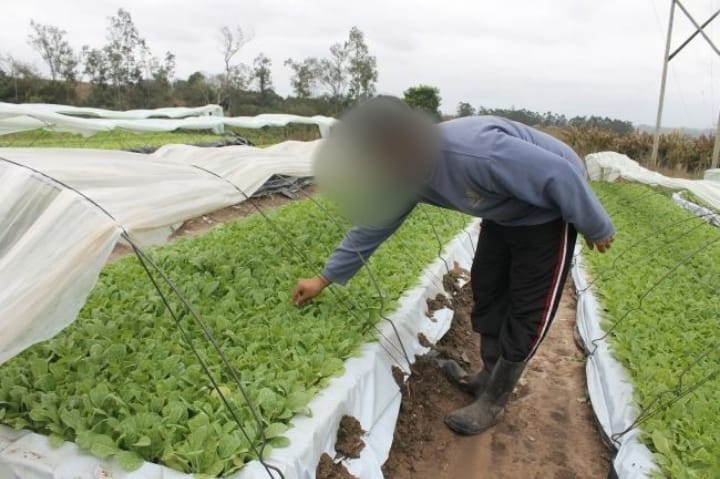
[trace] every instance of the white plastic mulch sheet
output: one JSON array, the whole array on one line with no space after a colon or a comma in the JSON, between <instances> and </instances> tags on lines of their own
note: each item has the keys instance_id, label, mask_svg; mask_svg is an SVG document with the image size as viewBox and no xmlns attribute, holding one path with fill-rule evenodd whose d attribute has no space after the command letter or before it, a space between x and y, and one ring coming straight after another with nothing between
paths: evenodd
<instances>
[{"instance_id":1,"label":"white plastic mulch sheet","mask_svg":"<svg viewBox=\"0 0 720 479\"><path fill-rule=\"evenodd\" d=\"M576 328L587 352L586 373L587 387L591 403L596 417L606 436L611 440L618 451L613 464L614 470L620 479L632 479L649 476L651 472L657 470L652 453L639 439L640 430L636 428L619 437L615 436L628 428L638 416L633 397L633 388L624 367L610 353L607 340L602 339L605 333L600 326L601 317L600 308L593 294L592 289L588 289L588 281L578 245L571 274L577 291L577 305Z\"/></svg>"},{"instance_id":2,"label":"white plastic mulch sheet","mask_svg":"<svg viewBox=\"0 0 720 479\"><path fill-rule=\"evenodd\" d=\"M245 197L233 185L249 196L259 189L269 178L276 174L303 177L312 175L312 156L318 142L292 142L281 143L267 148L257 148L243 145L218 148L205 148L186 145L165 145L150 155L114 150L47 148L0 148L0 157L38 170L82 192L100 204L121 224L143 244L163 242L172 232L171 227L188 219L243 201ZM19 168L0 160L0 170Z\"/></svg>"},{"instance_id":3,"label":"white plastic mulch sheet","mask_svg":"<svg viewBox=\"0 0 720 479\"><path fill-rule=\"evenodd\" d=\"M194 108L163 108L155 110L134 110L123 112L90 108L82 108L60 105L36 104L13 104L0 102L0 135L38 129L42 129L91 135L98 132L119 129L140 132L153 132L172 131L180 129L199 130L208 129L220 134L226 126L246 128L259 128L267 126L284 126L292 123L317 125L322 136L326 136L335 119L323 116L315 116L309 117L285 114L263 114L252 117L224 117L221 108L216 105ZM88 119L81 116L93 116Z\"/></svg>"},{"instance_id":4,"label":"white plastic mulch sheet","mask_svg":"<svg viewBox=\"0 0 720 479\"><path fill-rule=\"evenodd\" d=\"M589 176L593 180L615 181L621 179L678 190L687 190L705 203L717 210L720 210L720 181L717 181L716 170L708 170L703 180L696 180L668 177L656 172L648 170L626 156L615 152L603 152L587 155L585 159Z\"/></svg>"},{"instance_id":5,"label":"white plastic mulch sheet","mask_svg":"<svg viewBox=\"0 0 720 479\"><path fill-rule=\"evenodd\" d=\"M313 479L321 454L326 452L335 457L334 444L338 426L343 414L355 417L368 432L363 438L366 445L358 459L347 460L345 464L348 470L361 479L382 479L381 465L387 460L401 401L401 393L391 373L392 365L408 370L400 344L390 324L383 321L378 325L382 333L378 342L363 345L359 356L346 361L345 374L335 379L313 399L309 406L313 413L312 417L296 417L286 435L291 441L290 447L273 450L267 462L279 468L287 479ZM133 473L124 472L115 462L104 462L80 450L72 442L54 450L46 437L25 431L16 432L0 425L0 479L83 479L111 477L117 479L188 479L192 477L155 464L147 463ZM423 333L434 343L450 328L452 313L449 309L435 311L433 320L426 316L426 298L434 296L443 290L442 277L445 273L445 263L439 258L423 271L419 285L405 293L397 310L390 315L408 355L414 361L415 355L428 352L418 341L418 333ZM476 222L447 245L442 256L449 265L455 261L468 269L472 261L474 240L478 231ZM231 477L235 479L261 479L270 476L256 460Z\"/></svg>"}]
</instances>

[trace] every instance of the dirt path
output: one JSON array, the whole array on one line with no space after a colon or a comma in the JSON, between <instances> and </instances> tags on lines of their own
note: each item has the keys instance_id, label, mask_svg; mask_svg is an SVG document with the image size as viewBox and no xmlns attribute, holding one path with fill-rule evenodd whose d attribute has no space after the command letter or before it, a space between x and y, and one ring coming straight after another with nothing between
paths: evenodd
<instances>
[{"instance_id":1,"label":"dirt path","mask_svg":"<svg viewBox=\"0 0 720 479\"><path fill-rule=\"evenodd\" d=\"M585 398L583 355L576 349L573 340L575 305L571 287L567 285L554 325L526 371L507 408L504 420L490 431L475 437L458 437L443 424L443 417L449 412L470 402L472 398L450 384L430 357L419 358L405 391L391 452L384 469L386 479L598 479L607 477L608 465L607 452L601 441ZM468 304L457 308L451 331L439 342L441 354L465 358L476 368L480 363L478 338L470 329Z\"/></svg>"}]
</instances>

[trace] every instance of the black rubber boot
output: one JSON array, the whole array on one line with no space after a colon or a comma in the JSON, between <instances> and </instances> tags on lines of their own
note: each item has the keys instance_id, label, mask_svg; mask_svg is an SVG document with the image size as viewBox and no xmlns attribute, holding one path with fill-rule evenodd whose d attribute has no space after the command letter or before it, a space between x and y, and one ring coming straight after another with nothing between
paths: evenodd
<instances>
[{"instance_id":1,"label":"black rubber boot","mask_svg":"<svg viewBox=\"0 0 720 479\"><path fill-rule=\"evenodd\" d=\"M470 405L457 410L446 417L445 422L455 432L465 435L474 435L482 432L496 424L502 417L505 406L509 400L512 392L520 377L525 367L526 362L513 362L500 358L493 371L490 380L481 396Z\"/></svg>"},{"instance_id":2,"label":"black rubber boot","mask_svg":"<svg viewBox=\"0 0 720 479\"><path fill-rule=\"evenodd\" d=\"M489 382L493 370L501 354L499 342L498 338L485 335L481 335L481 347L480 351L483 362L483 369L476 373L466 371L460 364L453 360L442 360L439 363L444 373L448 379L462 390L479 398Z\"/></svg>"},{"instance_id":3,"label":"black rubber boot","mask_svg":"<svg viewBox=\"0 0 720 479\"><path fill-rule=\"evenodd\" d=\"M491 373L488 369L484 368L478 373L469 373L458 363L454 360L445 360L441 362L441 367L446 377L454 384L464 391L478 397L483 393L491 377Z\"/></svg>"}]
</instances>

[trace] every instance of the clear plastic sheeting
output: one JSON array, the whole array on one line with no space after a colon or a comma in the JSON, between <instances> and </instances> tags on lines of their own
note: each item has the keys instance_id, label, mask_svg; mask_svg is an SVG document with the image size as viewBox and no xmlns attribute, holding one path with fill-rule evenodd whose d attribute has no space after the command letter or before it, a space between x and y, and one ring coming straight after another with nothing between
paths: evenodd
<instances>
[{"instance_id":1,"label":"clear plastic sheeting","mask_svg":"<svg viewBox=\"0 0 720 479\"><path fill-rule=\"evenodd\" d=\"M13 111L9 107L17 106L21 107L26 111L30 111L42 113L54 113L71 116L80 117L89 117L111 119L135 119L158 118L182 118L194 116L223 116L223 110L221 106L214 104L210 104L199 107L172 107L152 109L141 109L122 111L104 109L88 107L81 107L56 104L36 103L16 104L0 102L0 117L3 110Z\"/></svg>"},{"instance_id":2,"label":"clear plastic sheeting","mask_svg":"<svg viewBox=\"0 0 720 479\"><path fill-rule=\"evenodd\" d=\"M331 380L329 385L308 404L313 413L312 417L295 417L286 435L291 441L290 447L273 450L266 462L279 468L287 479L313 479L320 456L325 452L335 457L334 444L338 426L343 415L354 416L368 432L363 438L366 444L359 458L343 461L348 470L360 479L383 479L381 465L387 460L401 401L401 393L391 373L392 365L407 370L401 346L390 324L384 321L377 324L382 334L377 342L363 345L359 355L346 361L344 375ZM15 431L0 425L0 471L2 479L97 479L109 477L116 479L189 479L193 477L156 464L146 463L137 471L125 472L114 462L101 461L68 442L56 449L51 447L47 437L26 431ZM453 312L447 309L436 311L432 320L426 316L426 298L433 297L443 290L441 278L446 273L444 260L438 258L422 272L419 285L405 293L399 302L399 307L390 317L396 326L401 340L411 360L429 350L418 343L418 334L423 333L434 343L450 328ZM443 257L448 264L458 263L468 269L473 259L473 243L477 235L477 221L464 232L460 234L445 247ZM254 460L230 479L261 479L270 477L260 463Z\"/></svg>"},{"instance_id":3,"label":"clear plastic sheeting","mask_svg":"<svg viewBox=\"0 0 720 479\"><path fill-rule=\"evenodd\" d=\"M613 152L602 152L585 156L585 160L589 176L593 180L615 181L619 179L663 187L675 190L687 190L703 202L715 209L720 210L720 182L711 179L713 175L708 176L707 171L704 180L693 180L680 178L668 177L640 166L637 162L624 155Z\"/></svg>"},{"instance_id":4,"label":"clear plastic sheeting","mask_svg":"<svg viewBox=\"0 0 720 479\"><path fill-rule=\"evenodd\" d=\"M587 389L594 412L605 436L611 441L618 451L613 463L614 471L620 479L635 479L643 477L650 477L653 472L657 472L652 453L639 439L640 430L636 428L623 435L619 435L630 427L638 416L633 397L633 388L624 367L614 358L609 349L607 340L603 338L605 333L600 326L601 317L600 308L588 283L587 277L578 245L576 249L575 260L571 272L578 295L577 302L576 328L579 337L587 353L586 371Z\"/></svg>"},{"instance_id":5,"label":"clear plastic sheeting","mask_svg":"<svg viewBox=\"0 0 720 479\"><path fill-rule=\"evenodd\" d=\"M111 219L70 190L55 186L27 170L0 164L0 282L3 286L0 290L0 364L32 344L51 337L73 321L86 299L121 232Z\"/></svg>"},{"instance_id":6,"label":"clear plastic sheeting","mask_svg":"<svg viewBox=\"0 0 720 479\"><path fill-rule=\"evenodd\" d=\"M80 191L102 206L142 244L147 245L163 242L172 232L173 227L189 219L244 201L274 175L305 177L312 175L312 156L317 142L285 142L263 149L246 146L231 146L220 148L206 148L183 145L166 145L150 155L121 151L105 150L50 148L0 148L0 157L38 170ZM0 170L16 167L0 160ZM64 221L62 214L56 221ZM243 193L239 192L233 185L237 185Z\"/></svg>"},{"instance_id":7,"label":"clear plastic sheeting","mask_svg":"<svg viewBox=\"0 0 720 479\"><path fill-rule=\"evenodd\" d=\"M108 110L41 104L13 104L0 102L0 135L38 129L91 135L100 132L118 129L137 132L163 132L179 130L211 130L220 134L226 126L245 128L261 128L267 126L285 126L289 124L306 124L318 126L322 136L327 136L331 126L336 120L326 116L315 116L309 117L286 114L263 114L252 117L242 116L225 118L217 105L210 105L196 109L180 108L166 108L155 110L134 110L126 112L115 112ZM87 118L78 115L98 117Z\"/></svg>"},{"instance_id":8,"label":"clear plastic sheeting","mask_svg":"<svg viewBox=\"0 0 720 479\"><path fill-rule=\"evenodd\" d=\"M311 157L317 142L286 142L264 149L242 146L206 148L170 144L149 155L120 151L78 149L0 148L0 285L0 364L34 343L51 337L75 319L124 228L138 244L145 246L165 242L175 228L186 220L241 202L258 190L270 177L306 177L311 175Z\"/></svg>"}]
</instances>

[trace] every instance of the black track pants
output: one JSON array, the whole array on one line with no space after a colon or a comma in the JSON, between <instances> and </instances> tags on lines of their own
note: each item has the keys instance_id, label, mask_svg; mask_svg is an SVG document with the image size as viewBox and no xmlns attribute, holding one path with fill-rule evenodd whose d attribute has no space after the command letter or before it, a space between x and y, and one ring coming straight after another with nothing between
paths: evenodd
<instances>
[{"instance_id":1,"label":"black track pants","mask_svg":"<svg viewBox=\"0 0 720 479\"><path fill-rule=\"evenodd\" d=\"M511 361L523 361L531 358L550 327L558 306L570 265L577 236L574 226L559 219L542 225L508 227L489 221L483 221L476 253L471 272L471 280L474 298L474 305L471 316L474 330L481 334L481 350L485 368L492 369L499 356Z\"/></svg>"}]
</instances>

